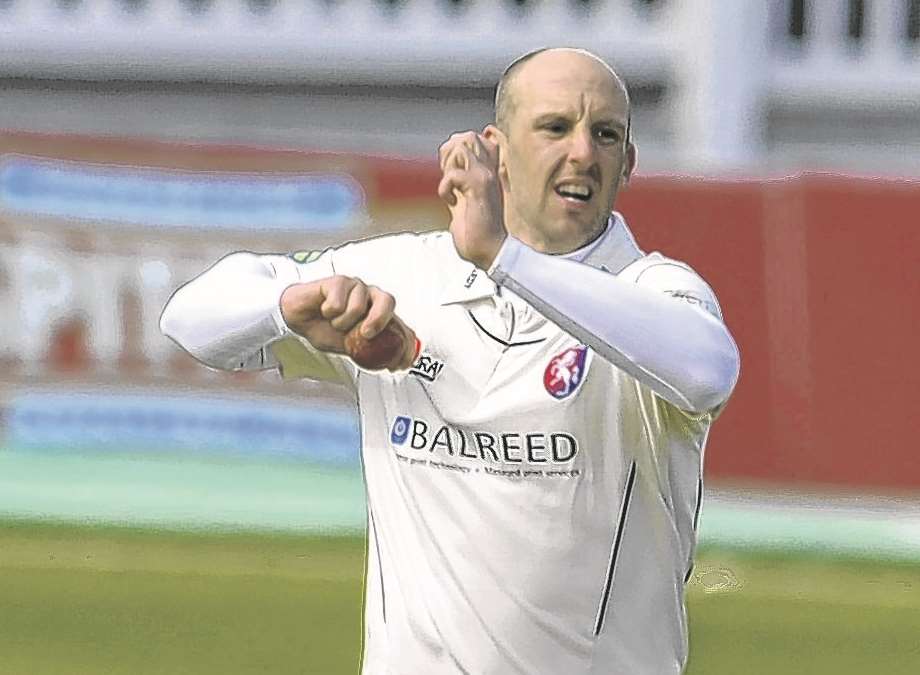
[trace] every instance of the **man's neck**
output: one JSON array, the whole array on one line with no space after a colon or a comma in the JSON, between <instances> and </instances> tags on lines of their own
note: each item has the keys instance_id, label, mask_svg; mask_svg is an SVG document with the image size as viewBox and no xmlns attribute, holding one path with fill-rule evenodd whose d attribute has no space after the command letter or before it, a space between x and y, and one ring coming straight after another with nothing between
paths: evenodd
<instances>
[{"instance_id":1,"label":"man's neck","mask_svg":"<svg viewBox=\"0 0 920 675\"><path fill-rule=\"evenodd\" d=\"M535 229L527 227L519 223L515 224L507 223L506 228L510 234L534 250L543 253L554 255L565 255L587 246L602 236L607 230L609 219L590 233L583 233L579 236L558 240L547 237L545 233Z\"/></svg>"}]
</instances>

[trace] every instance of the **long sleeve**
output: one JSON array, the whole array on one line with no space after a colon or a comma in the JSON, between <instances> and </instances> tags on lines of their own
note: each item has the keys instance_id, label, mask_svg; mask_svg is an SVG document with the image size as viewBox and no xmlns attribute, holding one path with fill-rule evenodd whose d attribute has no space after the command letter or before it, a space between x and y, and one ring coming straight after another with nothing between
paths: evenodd
<instances>
[{"instance_id":1,"label":"long sleeve","mask_svg":"<svg viewBox=\"0 0 920 675\"><path fill-rule=\"evenodd\" d=\"M711 411L725 402L733 390L739 374L740 362L738 350L722 320L714 294L704 281L687 266L654 253L634 281L561 257L539 253L509 235L489 271L490 278L511 290L549 319L596 351L601 356L680 409L696 414Z\"/></svg>"},{"instance_id":2,"label":"long sleeve","mask_svg":"<svg viewBox=\"0 0 920 675\"><path fill-rule=\"evenodd\" d=\"M317 256L309 262L299 262L282 255L259 255L247 252L236 252L223 258L206 271L177 290L167 303L160 320L161 331L198 360L214 368L229 370L280 367L285 377L304 377L334 381L345 381L341 364L333 363L334 356L318 352L286 326L280 310L280 297L287 286L331 276L334 272L329 255Z\"/></svg>"}]
</instances>

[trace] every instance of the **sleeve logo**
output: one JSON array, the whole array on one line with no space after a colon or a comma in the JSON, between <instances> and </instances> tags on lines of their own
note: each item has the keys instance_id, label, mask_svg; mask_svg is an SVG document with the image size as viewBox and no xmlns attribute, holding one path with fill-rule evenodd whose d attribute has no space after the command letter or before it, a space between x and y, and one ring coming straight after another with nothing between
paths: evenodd
<instances>
[{"instance_id":1,"label":"sleeve logo","mask_svg":"<svg viewBox=\"0 0 920 675\"><path fill-rule=\"evenodd\" d=\"M712 302L700 297L689 290L664 290L665 293L677 299L682 300L692 305L699 306L715 317L720 318L720 313L718 307Z\"/></svg>"},{"instance_id":2,"label":"sleeve logo","mask_svg":"<svg viewBox=\"0 0 920 675\"><path fill-rule=\"evenodd\" d=\"M290 257L294 259L296 262L304 264L312 262L316 260L321 256L323 252L318 250L309 251L303 250L305 251L299 251L292 253Z\"/></svg>"}]
</instances>

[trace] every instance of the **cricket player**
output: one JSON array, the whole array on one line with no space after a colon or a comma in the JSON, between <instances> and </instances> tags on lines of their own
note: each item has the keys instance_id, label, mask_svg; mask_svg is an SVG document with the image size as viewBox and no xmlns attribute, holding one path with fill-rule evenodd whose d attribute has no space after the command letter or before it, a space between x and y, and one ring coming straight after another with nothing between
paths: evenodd
<instances>
[{"instance_id":1,"label":"cricket player","mask_svg":"<svg viewBox=\"0 0 920 675\"><path fill-rule=\"evenodd\" d=\"M291 257L240 252L229 255L175 293L162 315L161 329L200 361L218 369L278 368L285 377L336 381L353 391L358 405L367 496L369 547L365 596L363 675L659 675L682 672L688 655L684 589L692 564L701 496L704 446L711 424L729 398L739 374L739 355L712 290L688 265L639 248L613 201L636 167L627 90L609 66L591 53L572 49L547 49L525 55L509 66L497 90L495 125L454 135L439 149L443 178L438 189L451 213L450 232L394 234ZM344 334L353 327L372 337L392 320L406 327L404 351L386 370L364 371L345 355Z\"/></svg>"}]
</instances>

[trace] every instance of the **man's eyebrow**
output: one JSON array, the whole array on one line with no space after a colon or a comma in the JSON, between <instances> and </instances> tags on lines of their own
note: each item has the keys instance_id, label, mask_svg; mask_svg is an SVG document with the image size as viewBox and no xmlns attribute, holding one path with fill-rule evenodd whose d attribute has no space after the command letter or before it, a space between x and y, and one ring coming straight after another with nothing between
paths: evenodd
<instances>
[{"instance_id":1,"label":"man's eyebrow","mask_svg":"<svg viewBox=\"0 0 920 675\"><path fill-rule=\"evenodd\" d=\"M616 119L612 117L606 117L600 119L595 122L595 125L604 125L617 128L625 132L628 123L624 119L623 121Z\"/></svg>"},{"instance_id":2,"label":"man's eyebrow","mask_svg":"<svg viewBox=\"0 0 920 675\"><path fill-rule=\"evenodd\" d=\"M534 117L534 124L538 125L561 119L569 119L572 115L571 111L561 110L555 111L547 111L539 113ZM612 117L602 117L594 122L594 126L600 125L613 127L625 133L628 127L628 122L624 120L619 120Z\"/></svg>"},{"instance_id":3,"label":"man's eyebrow","mask_svg":"<svg viewBox=\"0 0 920 675\"><path fill-rule=\"evenodd\" d=\"M536 115L534 119L536 123L546 122L563 118L567 118L571 116L571 112L563 110L554 110L552 111L545 111Z\"/></svg>"},{"instance_id":4,"label":"man's eyebrow","mask_svg":"<svg viewBox=\"0 0 920 675\"><path fill-rule=\"evenodd\" d=\"M570 119L579 115L571 109L556 109L554 110L545 110L536 112L533 119L537 122L542 122L559 119ZM602 117L594 122L595 125L600 124L604 124L621 127L625 129L626 125L625 121L619 121L613 116Z\"/></svg>"}]
</instances>

